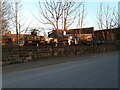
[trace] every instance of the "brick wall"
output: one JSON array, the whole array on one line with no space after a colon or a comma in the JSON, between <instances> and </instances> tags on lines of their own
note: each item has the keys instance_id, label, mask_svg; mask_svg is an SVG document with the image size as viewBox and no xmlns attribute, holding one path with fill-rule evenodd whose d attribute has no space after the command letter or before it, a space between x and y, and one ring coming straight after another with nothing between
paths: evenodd
<instances>
[{"instance_id":1,"label":"brick wall","mask_svg":"<svg viewBox=\"0 0 120 90\"><path fill-rule=\"evenodd\" d=\"M12 64L14 63L18 63L30 61L39 60L42 58L49 57L64 56L75 55L79 55L87 53L104 52L107 50L106 49L105 45L101 45L99 46L95 46L94 48L91 46L65 46L60 47L44 46L46 47L40 46L26 46L22 47L8 46L3 46L2 49L2 65ZM107 47L109 48L107 49L108 51L110 50L114 50L117 48L113 45L108 45Z\"/></svg>"}]
</instances>

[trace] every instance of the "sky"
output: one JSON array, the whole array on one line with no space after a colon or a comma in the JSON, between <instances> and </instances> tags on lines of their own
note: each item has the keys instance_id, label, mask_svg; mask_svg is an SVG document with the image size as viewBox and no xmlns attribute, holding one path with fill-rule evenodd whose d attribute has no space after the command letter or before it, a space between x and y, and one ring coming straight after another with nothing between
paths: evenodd
<instances>
[{"instance_id":1,"label":"sky","mask_svg":"<svg viewBox=\"0 0 120 90\"><path fill-rule=\"evenodd\" d=\"M120 26L120 2L119 0L118 8L119 12L118 10L119 17L118 20L119 28Z\"/></svg>"},{"instance_id":2,"label":"sky","mask_svg":"<svg viewBox=\"0 0 120 90\"><path fill-rule=\"evenodd\" d=\"M21 4L22 4L21 12L19 13L21 13L21 17L22 21L26 23L24 26L24 27L28 26L29 23L29 27L34 27L32 28L37 27L43 28L45 27L46 29L46 26L43 25L38 22L35 18L35 17L39 17L38 15L38 11L37 4L38 0L33 0L35 1L31 0L22 0ZM118 1L120 0L86 0L85 2L87 15L85 19L85 26L83 27L94 27L95 30L99 29L98 28L96 24L95 25L96 19L97 12L100 4L100 2L109 3L109 6L112 7L116 7L118 10ZM74 26L70 27L73 28L74 28Z\"/></svg>"}]
</instances>

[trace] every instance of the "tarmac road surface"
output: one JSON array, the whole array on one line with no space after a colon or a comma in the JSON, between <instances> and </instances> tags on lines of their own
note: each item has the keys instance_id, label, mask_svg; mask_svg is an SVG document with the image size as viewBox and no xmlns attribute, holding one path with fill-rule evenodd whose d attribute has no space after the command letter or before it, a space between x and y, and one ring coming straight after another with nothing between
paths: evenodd
<instances>
[{"instance_id":1,"label":"tarmac road surface","mask_svg":"<svg viewBox=\"0 0 120 90\"><path fill-rule=\"evenodd\" d=\"M38 67L31 69L27 69L19 71L7 72L3 73L2 79L3 79L2 84L3 88L117 88L118 86L118 52L113 52L109 54L99 55L94 56L96 57L92 57L82 60L77 60L63 63L47 66L42 67ZM78 58L73 58L76 59L80 59Z\"/></svg>"}]
</instances>

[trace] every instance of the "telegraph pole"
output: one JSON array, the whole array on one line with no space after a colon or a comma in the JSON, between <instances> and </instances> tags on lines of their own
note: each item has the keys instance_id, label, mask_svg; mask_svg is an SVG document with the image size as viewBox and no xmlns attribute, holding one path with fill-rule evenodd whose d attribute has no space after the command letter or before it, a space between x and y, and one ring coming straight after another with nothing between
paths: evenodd
<instances>
[{"instance_id":1,"label":"telegraph pole","mask_svg":"<svg viewBox=\"0 0 120 90\"><path fill-rule=\"evenodd\" d=\"M16 43L18 46L18 1L16 1L15 4L15 10L16 18L15 16L16 28L16 41L17 39Z\"/></svg>"}]
</instances>

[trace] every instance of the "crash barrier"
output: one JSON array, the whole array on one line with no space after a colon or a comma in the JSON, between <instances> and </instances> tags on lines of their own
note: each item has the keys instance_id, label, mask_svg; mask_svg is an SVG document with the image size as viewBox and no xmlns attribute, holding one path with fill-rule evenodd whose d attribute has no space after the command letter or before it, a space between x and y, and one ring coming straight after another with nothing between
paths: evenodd
<instances>
[{"instance_id":1,"label":"crash barrier","mask_svg":"<svg viewBox=\"0 0 120 90\"><path fill-rule=\"evenodd\" d=\"M25 46L21 47L15 46L3 46L2 49L2 65L6 65L10 64L19 63L31 61L37 60L41 60L41 58L62 56L77 55L79 55L87 53L105 52L107 51L116 50L116 45L107 45L107 49L106 49L106 45L97 45L99 46L95 45L97 46L87 45L89 46L85 45L87 46L60 46L62 47L58 46Z\"/></svg>"}]
</instances>

